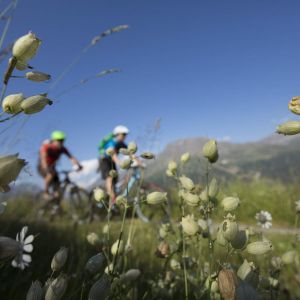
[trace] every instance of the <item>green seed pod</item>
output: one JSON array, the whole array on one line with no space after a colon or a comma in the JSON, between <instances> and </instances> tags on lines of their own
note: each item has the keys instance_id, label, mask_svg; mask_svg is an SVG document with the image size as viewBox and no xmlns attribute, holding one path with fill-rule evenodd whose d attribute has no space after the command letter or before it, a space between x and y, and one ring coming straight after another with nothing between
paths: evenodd
<instances>
[{"instance_id":1,"label":"green seed pod","mask_svg":"<svg viewBox=\"0 0 300 300\"><path fill-rule=\"evenodd\" d=\"M51 79L51 75L45 73L34 71L30 71L25 74L25 77L29 80L36 82L41 82L46 81Z\"/></svg>"},{"instance_id":2,"label":"green seed pod","mask_svg":"<svg viewBox=\"0 0 300 300\"><path fill-rule=\"evenodd\" d=\"M180 263L175 259L171 259L170 262L170 266L172 270L180 270L181 268Z\"/></svg>"},{"instance_id":3,"label":"green seed pod","mask_svg":"<svg viewBox=\"0 0 300 300\"><path fill-rule=\"evenodd\" d=\"M120 162L120 168L125 169L129 169L131 165L132 161L131 159L126 159Z\"/></svg>"},{"instance_id":4,"label":"green seed pod","mask_svg":"<svg viewBox=\"0 0 300 300\"><path fill-rule=\"evenodd\" d=\"M94 283L89 292L88 300L104 300L109 296L111 287L110 279L108 275L104 274L103 274L99 280Z\"/></svg>"},{"instance_id":5,"label":"green seed pod","mask_svg":"<svg viewBox=\"0 0 300 300\"><path fill-rule=\"evenodd\" d=\"M249 254L258 255L263 255L269 252L273 249L273 247L270 241L256 241L258 242L253 242L247 245L246 249Z\"/></svg>"},{"instance_id":6,"label":"green seed pod","mask_svg":"<svg viewBox=\"0 0 300 300\"><path fill-rule=\"evenodd\" d=\"M189 191L192 191L195 187L195 186L192 180L189 178L185 176L181 176L180 178L179 176L179 180L183 188Z\"/></svg>"},{"instance_id":7,"label":"green seed pod","mask_svg":"<svg viewBox=\"0 0 300 300\"><path fill-rule=\"evenodd\" d=\"M136 143L134 142L130 142L128 145L128 150L131 155L135 154L136 153L138 148L137 147Z\"/></svg>"},{"instance_id":8,"label":"green seed pod","mask_svg":"<svg viewBox=\"0 0 300 300\"><path fill-rule=\"evenodd\" d=\"M221 204L225 212L229 212L235 210L238 206L240 202L239 198L237 197L227 197L222 200Z\"/></svg>"},{"instance_id":9,"label":"green seed pod","mask_svg":"<svg viewBox=\"0 0 300 300\"><path fill-rule=\"evenodd\" d=\"M106 265L106 260L105 256L101 253L98 254L93 256L87 261L87 262L85 266L85 271L91 275L99 274L103 273Z\"/></svg>"},{"instance_id":10,"label":"green seed pod","mask_svg":"<svg viewBox=\"0 0 300 300\"><path fill-rule=\"evenodd\" d=\"M27 293L26 298L26 300L42 300L44 295L43 289L41 283L37 280L33 282L30 288Z\"/></svg>"},{"instance_id":11,"label":"green seed pod","mask_svg":"<svg viewBox=\"0 0 300 300\"><path fill-rule=\"evenodd\" d=\"M5 192L9 191L10 189L8 185L12 182L16 180L19 175L19 174L23 168L26 164L25 160L21 159L18 158L18 155L8 155L6 156L0 156L0 191Z\"/></svg>"},{"instance_id":12,"label":"green seed pod","mask_svg":"<svg viewBox=\"0 0 300 300\"><path fill-rule=\"evenodd\" d=\"M239 268L237 272L237 276L242 280L250 284L252 287L257 288L259 281L259 275L258 271L255 266L253 262L249 262L245 259L243 263Z\"/></svg>"},{"instance_id":13,"label":"green seed pod","mask_svg":"<svg viewBox=\"0 0 300 300\"><path fill-rule=\"evenodd\" d=\"M223 233L222 230L219 229L217 233L217 237L216 240L217 244L224 247L227 246L228 242L225 238Z\"/></svg>"},{"instance_id":14,"label":"green seed pod","mask_svg":"<svg viewBox=\"0 0 300 300\"><path fill-rule=\"evenodd\" d=\"M98 187L94 189L93 194L94 198L97 202L101 202L101 201L105 200L106 196L106 195L103 189L102 189Z\"/></svg>"},{"instance_id":15,"label":"green seed pod","mask_svg":"<svg viewBox=\"0 0 300 300\"><path fill-rule=\"evenodd\" d=\"M197 222L194 219L193 215L187 215L186 217L182 217L181 225L182 225L183 232L189 236L192 236L198 233L199 231L199 226Z\"/></svg>"},{"instance_id":16,"label":"green seed pod","mask_svg":"<svg viewBox=\"0 0 300 300\"><path fill-rule=\"evenodd\" d=\"M296 96L292 98L288 105L289 110L295 114L300 115L300 96Z\"/></svg>"},{"instance_id":17,"label":"green seed pod","mask_svg":"<svg viewBox=\"0 0 300 300\"><path fill-rule=\"evenodd\" d=\"M120 278L120 283L128 285L134 283L140 277L141 273L141 271L137 269L131 269L126 272L126 273L121 275Z\"/></svg>"},{"instance_id":18,"label":"green seed pod","mask_svg":"<svg viewBox=\"0 0 300 300\"><path fill-rule=\"evenodd\" d=\"M182 154L180 159L182 163L187 163L190 159L190 153L187 152L187 153Z\"/></svg>"},{"instance_id":19,"label":"green seed pod","mask_svg":"<svg viewBox=\"0 0 300 300\"><path fill-rule=\"evenodd\" d=\"M2 103L2 108L5 113L12 114L16 114L22 111L21 104L24 99L24 97L22 93L18 93L20 94L15 94L9 95L5 97Z\"/></svg>"},{"instance_id":20,"label":"green seed pod","mask_svg":"<svg viewBox=\"0 0 300 300\"><path fill-rule=\"evenodd\" d=\"M87 238L88 243L92 245L93 246L99 245L100 241L100 239L98 235L96 233L92 232L93 233L89 233L86 238Z\"/></svg>"},{"instance_id":21,"label":"green seed pod","mask_svg":"<svg viewBox=\"0 0 300 300\"><path fill-rule=\"evenodd\" d=\"M210 140L204 145L203 150L203 156L207 158L211 163L215 163L218 159L218 149L216 140Z\"/></svg>"},{"instance_id":22,"label":"green seed pod","mask_svg":"<svg viewBox=\"0 0 300 300\"><path fill-rule=\"evenodd\" d=\"M34 114L39 112L43 110L46 105L52 105L53 103L53 101L52 101L45 96L43 95L37 95L26 98L23 102L22 100L21 107L22 109L25 114Z\"/></svg>"},{"instance_id":23,"label":"green seed pod","mask_svg":"<svg viewBox=\"0 0 300 300\"><path fill-rule=\"evenodd\" d=\"M229 242L231 242L236 236L238 232L238 224L234 221L229 219L225 219L222 224L220 229L222 232L225 239Z\"/></svg>"},{"instance_id":24,"label":"green seed pod","mask_svg":"<svg viewBox=\"0 0 300 300\"><path fill-rule=\"evenodd\" d=\"M200 199L198 195L192 194L193 193L183 191L182 196L182 197L187 205L192 206L190 207L195 207L199 205L200 201Z\"/></svg>"},{"instance_id":25,"label":"green seed pod","mask_svg":"<svg viewBox=\"0 0 300 300\"><path fill-rule=\"evenodd\" d=\"M68 249L66 247L62 247L54 256L51 263L51 268L53 272L61 270L64 265L66 262L68 255Z\"/></svg>"},{"instance_id":26,"label":"green seed pod","mask_svg":"<svg viewBox=\"0 0 300 300\"><path fill-rule=\"evenodd\" d=\"M300 133L300 122L298 121L287 121L287 122L282 124L277 127L277 133L285 135L295 135Z\"/></svg>"},{"instance_id":27,"label":"green seed pod","mask_svg":"<svg viewBox=\"0 0 300 300\"><path fill-rule=\"evenodd\" d=\"M209 184L209 189L208 194L210 198L215 198L218 194L219 190L219 186L217 181L216 178L212 178L212 179Z\"/></svg>"},{"instance_id":28,"label":"green seed pod","mask_svg":"<svg viewBox=\"0 0 300 300\"><path fill-rule=\"evenodd\" d=\"M67 280L66 276L62 275L60 275L60 276L53 280L46 291L45 300L59 300L63 299L63 297L66 291L67 287Z\"/></svg>"},{"instance_id":29,"label":"green seed pod","mask_svg":"<svg viewBox=\"0 0 300 300\"><path fill-rule=\"evenodd\" d=\"M152 205L165 203L167 200L167 193L157 192L153 192L149 194L148 194L146 199L147 203Z\"/></svg>"},{"instance_id":30,"label":"green seed pod","mask_svg":"<svg viewBox=\"0 0 300 300\"><path fill-rule=\"evenodd\" d=\"M235 249L242 249L246 247L248 240L248 235L246 230L239 230L236 235L234 239L230 242L232 247Z\"/></svg>"},{"instance_id":31,"label":"green seed pod","mask_svg":"<svg viewBox=\"0 0 300 300\"><path fill-rule=\"evenodd\" d=\"M41 41L36 37L34 33L30 32L29 33L19 38L14 44L12 51L13 56L18 60L23 61L27 61L33 58L35 55L41 43Z\"/></svg>"},{"instance_id":32,"label":"green seed pod","mask_svg":"<svg viewBox=\"0 0 300 300\"><path fill-rule=\"evenodd\" d=\"M123 240L118 240L112 245L111 249L111 253L114 257L117 253L119 254L123 253L124 249L124 244Z\"/></svg>"},{"instance_id":33,"label":"green seed pod","mask_svg":"<svg viewBox=\"0 0 300 300\"><path fill-rule=\"evenodd\" d=\"M145 159L154 159L155 157L155 155L153 153L149 152L145 152L141 154L141 157Z\"/></svg>"},{"instance_id":34,"label":"green seed pod","mask_svg":"<svg viewBox=\"0 0 300 300\"><path fill-rule=\"evenodd\" d=\"M288 264L293 264L297 265L299 263L299 259L298 256L297 251L293 250L289 251L288 251L283 254L281 258L283 263L283 264L287 265Z\"/></svg>"},{"instance_id":35,"label":"green seed pod","mask_svg":"<svg viewBox=\"0 0 300 300\"><path fill-rule=\"evenodd\" d=\"M171 161L168 163L168 167L167 169L173 174L175 174L177 171L177 163L175 161Z\"/></svg>"}]
</instances>

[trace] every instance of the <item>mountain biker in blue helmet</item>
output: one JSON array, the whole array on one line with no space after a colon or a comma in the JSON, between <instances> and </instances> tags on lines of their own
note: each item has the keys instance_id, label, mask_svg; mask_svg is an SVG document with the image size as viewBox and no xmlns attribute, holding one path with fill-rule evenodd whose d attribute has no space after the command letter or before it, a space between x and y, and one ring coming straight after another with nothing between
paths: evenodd
<instances>
[{"instance_id":1,"label":"mountain biker in blue helmet","mask_svg":"<svg viewBox=\"0 0 300 300\"><path fill-rule=\"evenodd\" d=\"M129 129L125 126L119 125L114 128L113 132L108 135L104 138L102 140L99 145L100 160L99 167L103 180L105 180L106 190L111 199L113 206L116 200L116 195L115 186L118 179L117 176L113 178L110 173L111 169L117 171L116 167L120 162L118 155L121 148L127 148L127 144L125 142L126 137L129 133ZM111 155L107 154L107 149L113 149L113 154Z\"/></svg>"}]
</instances>

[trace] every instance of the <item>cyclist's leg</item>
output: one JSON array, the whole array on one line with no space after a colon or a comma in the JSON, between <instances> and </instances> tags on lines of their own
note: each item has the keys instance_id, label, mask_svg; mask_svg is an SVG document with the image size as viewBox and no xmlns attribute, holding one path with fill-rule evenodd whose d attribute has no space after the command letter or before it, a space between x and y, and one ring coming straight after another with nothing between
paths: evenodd
<instances>
[{"instance_id":1,"label":"cyclist's leg","mask_svg":"<svg viewBox=\"0 0 300 300\"><path fill-rule=\"evenodd\" d=\"M115 187L116 179L111 177L110 174L110 170L114 169L115 171L116 169L115 163L110 159L112 158L102 158L100 162L100 168L102 176L102 179L105 180L105 184L106 190L112 202L113 205L114 203L116 198Z\"/></svg>"}]
</instances>

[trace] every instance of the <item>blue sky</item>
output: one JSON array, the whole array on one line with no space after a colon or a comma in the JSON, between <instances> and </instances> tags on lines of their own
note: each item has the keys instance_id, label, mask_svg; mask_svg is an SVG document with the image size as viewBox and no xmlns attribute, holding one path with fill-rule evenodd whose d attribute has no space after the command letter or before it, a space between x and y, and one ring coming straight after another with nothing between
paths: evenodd
<instances>
[{"instance_id":1,"label":"blue sky","mask_svg":"<svg viewBox=\"0 0 300 300\"><path fill-rule=\"evenodd\" d=\"M131 140L142 134L159 116L162 120L159 150L168 142L179 138L201 136L221 138L230 137L235 143L259 139L274 132L277 123L289 116L287 102L291 97L300 93L300 45L299 34L300 1L257 0L253 1L229 0L225 1L129 0L88 0L60 1L20 0L6 38L5 45L32 29L43 42L37 55L30 63L38 70L50 73L54 80L93 37L105 30L120 24L129 24L131 29L107 37L87 52L80 61L49 95L54 101L56 94L84 78L113 67L121 68L122 72L92 81L64 95L55 105L32 117L20 128L24 118L18 118L13 122L2 124L3 128L14 124L1 138L2 152L19 152L31 162L35 162L39 145L55 129L65 130L68 136L67 146L82 160L96 157L98 141L117 124L125 124L132 130ZM7 93L23 92L27 96L47 91L51 83L39 84L16 78L10 83ZM1 72L5 67L5 63L1 63ZM1 1L3 8L6 1Z\"/></svg>"}]
</instances>

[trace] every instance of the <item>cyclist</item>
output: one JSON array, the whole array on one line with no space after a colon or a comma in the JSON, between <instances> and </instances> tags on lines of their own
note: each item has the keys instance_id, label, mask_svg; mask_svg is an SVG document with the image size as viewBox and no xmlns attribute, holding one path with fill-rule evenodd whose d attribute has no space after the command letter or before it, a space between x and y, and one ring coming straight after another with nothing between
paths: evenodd
<instances>
[{"instance_id":1,"label":"cyclist","mask_svg":"<svg viewBox=\"0 0 300 300\"><path fill-rule=\"evenodd\" d=\"M66 138L66 134L62 131L54 131L51 135L51 141L48 140L43 143L40 149L39 161L38 166L38 170L39 174L43 177L44 181L44 188L45 196L51 198L49 191L51 183L56 185L55 192L59 193L59 178L56 169L56 164L62 154L65 154L70 160L73 165L78 167L78 171L82 169L82 167L78 160L73 156L72 156L68 150L64 145ZM59 194L53 196L55 197L59 197Z\"/></svg>"},{"instance_id":2,"label":"cyclist","mask_svg":"<svg viewBox=\"0 0 300 300\"><path fill-rule=\"evenodd\" d=\"M99 145L100 161L99 166L100 172L101 170L102 179L105 180L106 190L111 200L112 205L114 205L116 200L116 195L115 186L118 179L116 175L113 179L110 173L111 169L117 171L116 167L120 162L119 157L118 159L118 154L121 148L128 148L124 141L129 133L129 129L125 126L121 125L117 125L114 129L112 133L103 138ZM107 154L107 150L110 148L114 151L113 155Z\"/></svg>"}]
</instances>

